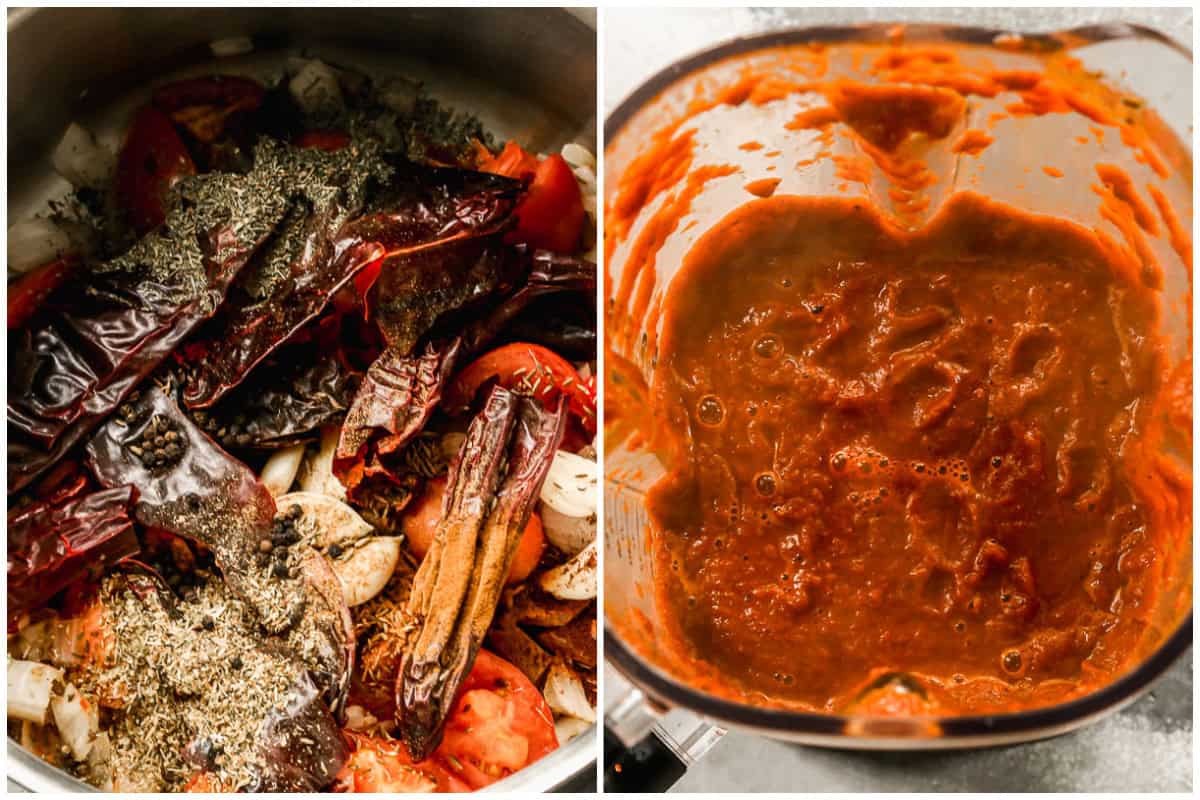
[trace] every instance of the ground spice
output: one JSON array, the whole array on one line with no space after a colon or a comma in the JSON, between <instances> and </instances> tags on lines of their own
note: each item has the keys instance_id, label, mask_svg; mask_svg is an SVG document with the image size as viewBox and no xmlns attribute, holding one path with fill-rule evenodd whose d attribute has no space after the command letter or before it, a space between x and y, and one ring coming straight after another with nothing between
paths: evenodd
<instances>
[{"instance_id":1,"label":"ground spice","mask_svg":"<svg viewBox=\"0 0 1200 800\"><path fill-rule=\"evenodd\" d=\"M264 647L256 625L257 615L217 578L197 584L192 601L175 601L148 576L115 574L104 581L99 599L113 634L105 669L76 677L86 695L120 698L121 708L112 710L104 727L111 740L112 754L108 763L92 765L84 778L117 791L167 791L181 788L197 771L209 771L220 785L234 788L254 786L267 768L260 744L262 728L270 715L285 713L304 665L280 648Z\"/></svg>"}]
</instances>

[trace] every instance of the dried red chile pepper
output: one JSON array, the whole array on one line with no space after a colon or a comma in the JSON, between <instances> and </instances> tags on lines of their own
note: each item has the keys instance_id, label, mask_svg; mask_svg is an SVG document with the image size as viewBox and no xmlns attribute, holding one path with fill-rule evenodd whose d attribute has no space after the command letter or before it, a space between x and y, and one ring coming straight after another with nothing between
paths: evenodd
<instances>
[{"instance_id":1,"label":"dried red chile pepper","mask_svg":"<svg viewBox=\"0 0 1200 800\"><path fill-rule=\"evenodd\" d=\"M439 347L430 344L421 356L402 356L389 347L368 371L343 424L333 464L334 473L352 493L369 477L386 476L396 483L403 481L382 459L406 446L425 426L441 399L442 391L457 361L460 342L456 339Z\"/></svg>"},{"instance_id":2,"label":"dried red chile pepper","mask_svg":"<svg viewBox=\"0 0 1200 800\"><path fill-rule=\"evenodd\" d=\"M311 344L288 345L266 361L242 383L209 409L195 411L192 418L212 437L226 448L274 449L316 437L322 426L340 421L350 406L356 384L355 378L336 355Z\"/></svg>"},{"instance_id":3,"label":"dried red chile pepper","mask_svg":"<svg viewBox=\"0 0 1200 800\"><path fill-rule=\"evenodd\" d=\"M525 283L486 315L469 324L462 333L466 355L475 355L497 337L537 300L563 294L576 299L583 298L585 303L593 303L596 283L596 265L586 259L539 250L532 255ZM594 330L591 338L594 344Z\"/></svg>"},{"instance_id":4,"label":"dried red chile pepper","mask_svg":"<svg viewBox=\"0 0 1200 800\"><path fill-rule=\"evenodd\" d=\"M183 399L191 409L210 406L272 351L320 313L332 296L364 267L380 259L414 255L452 242L492 234L507 225L521 185L493 175L403 163L395 167L393 175L372 205L376 210L354 219L368 190L367 170L363 165L364 153L353 147L333 152L310 149L289 151L291 160L316 164L345 164L356 169L343 177L353 189L334 187L315 197L311 215L293 224L293 233L284 235L248 271L237 292L203 332L195 348L199 358Z\"/></svg>"},{"instance_id":5,"label":"dried red chile pepper","mask_svg":"<svg viewBox=\"0 0 1200 800\"><path fill-rule=\"evenodd\" d=\"M8 540L8 625L11 632L20 613L42 606L54 595L69 585L137 553L140 548L129 512L137 494L133 487L126 485L79 496L77 492L57 493L45 500L9 511L7 520Z\"/></svg>"},{"instance_id":6,"label":"dried red chile pepper","mask_svg":"<svg viewBox=\"0 0 1200 800\"><path fill-rule=\"evenodd\" d=\"M217 174L190 179L177 186L179 201L167 224L147 234L123 255L92 267L51 294L26 327L10 331L8 396L9 444L9 493L20 490L67 451L119 404L124 396L176 348L197 325L216 311L235 276L283 217L287 206L272 177L257 171L246 176Z\"/></svg>"}]
</instances>

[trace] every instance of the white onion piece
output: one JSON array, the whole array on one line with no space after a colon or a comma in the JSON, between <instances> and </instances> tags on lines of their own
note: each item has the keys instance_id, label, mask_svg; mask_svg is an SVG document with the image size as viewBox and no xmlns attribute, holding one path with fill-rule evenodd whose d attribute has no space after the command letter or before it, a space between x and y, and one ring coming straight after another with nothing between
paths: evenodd
<instances>
[{"instance_id":1,"label":"white onion piece","mask_svg":"<svg viewBox=\"0 0 1200 800\"><path fill-rule=\"evenodd\" d=\"M230 57L247 54L255 49L251 38L247 36L238 36L215 40L210 43L210 50L216 58Z\"/></svg>"},{"instance_id":2,"label":"white onion piece","mask_svg":"<svg viewBox=\"0 0 1200 800\"><path fill-rule=\"evenodd\" d=\"M81 664L86 646L85 620L81 617L68 618L50 617L24 627L10 644L10 653L18 658L46 663L58 668L68 668Z\"/></svg>"},{"instance_id":3,"label":"white onion piece","mask_svg":"<svg viewBox=\"0 0 1200 800\"><path fill-rule=\"evenodd\" d=\"M60 735L76 759L81 761L86 759L92 748L94 737L99 728L98 711L96 704L87 702L73 685L67 684L64 693L51 701L51 708L56 726Z\"/></svg>"},{"instance_id":4,"label":"white onion piece","mask_svg":"<svg viewBox=\"0 0 1200 800\"><path fill-rule=\"evenodd\" d=\"M302 516L296 523L297 530L311 545L323 549L335 544L343 548L370 535L374 529L349 505L333 497L312 492L302 491L281 495L275 500L279 513L286 513L294 506L300 506Z\"/></svg>"},{"instance_id":5,"label":"white onion piece","mask_svg":"<svg viewBox=\"0 0 1200 800\"><path fill-rule=\"evenodd\" d=\"M555 721L555 725L556 737L559 745L561 746L592 728L592 723L573 717L567 716L560 716Z\"/></svg>"},{"instance_id":6,"label":"white onion piece","mask_svg":"<svg viewBox=\"0 0 1200 800\"><path fill-rule=\"evenodd\" d=\"M586 600L595 598L597 593L597 576L598 558L596 541L594 541L568 561L541 574L538 581L543 590L562 600Z\"/></svg>"},{"instance_id":7,"label":"white onion piece","mask_svg":"<svg viewBox=\"0 0 1200 800\"><path fill-rule=\"evenodd\" d=\"M61 682L63 675L61 670L39 662L13 659L8 662L7 717L40 724L45 724L56 682Z\"/></svg>"},{"instance_id":8,"label":"white onion piece","mask_svg":"<svg viewBox=\"0 0 1200 800\"><path fill-rule=\"evenodd\" d=\"M543 689L543 694L552 711L558 714L576 718L588 722L594 722L596 718L595 711L588 701L582 683L577 675L568 667L560 663L555 663L549 668Z\"/></svg>"},{"instance_id":9,"label":"white onion piece","mask_svg":"<svg viewBox=\"0 0 1200 800\"><path fill-rule=\"evenodd\" d=\"M299 470L304 457L306 448L304 444L296 444L276 451L269 457L262 470L260 480L266 487L273 497L277 497L287 492L291 487Z\"/></svg>"},{"instance_id":10,"label":"white onion piece","mask_svg":"<svg viewBox=\"0 0 1200 800\"><path fill-rule=\"evenodd\" d=\"M301 491L324 494L343 501L347 497L345 488L333 473L332 465L339 437L339 428L331 426L323 430L318 452L309 455L302 466L299 478Z\"/></svg>"},{"instance_id":11,"label":"white onion piece","mask_svg":"<svg viewBox=\"0 0 1200 800\"><path fill-rule=\"evenodd\" d=\"M583 167L591 168L593 172L597 164L594 156L591 151L579 144L573 142L564 145L561 151L562 156L572 168Z\"/></svg>"},{"instance_id":12,"label":"white onion piece","mask_svg":"<svg viewBox=\"0 0 1200 800\"><path fill-rule=\"evenodd\" d=\"M540 498L545 505L567 516L582 517L595 514L597 509L598 463L560 449L555 455L541 490Z\"/></svg>"},{"instance_id":13,"label":"white onion piece","mask_svg":"<svg viewBox=\"0 0 1200 800\"><path fill-rule=\"evenodd\" d=\"M72 251L72 244L67 232L51 220L43 218L33 218L16 223L8 229L8 271L22 273L56 260Z\"/></svg>"},{"instance_id":14,"label":"white onion piece","mask_svg":"<svg viewBox=\"0 0 1200 800\"><path fill-rule=\"evenodd\" d=\"M318 60L307 60L289 83L289 91L303 112L312 114L328 111L337 111L344 107L344 103L337 73L332 67Z\"/></svg>"},{"instance_id":15,"label":"white onion piece","mask_svg":"<svg viewBox=\"0 0 1200 800\"><path fill-rule=\"evenodd\" d=\"M71 123L64 133L62 138L52 154L52 165L57 173L76 187L102 187L108 182L114 170L116 159L115 155L102 145L98 144L92 133L76 123Z\"/></svg>"},{"instance_id":16,"label":"white onion piece","mask_svg":"<svg viewBox=\"0 0 1200 800\"><path fill-rule=\"evenodd\" d=\"M400 539L393 537L372 537L357 545L345 556L331 560L332 568L342 583L343 593L347 606L354 607L369 601L381 592L387 584L396 568L400 553Z\"/></svg>"},{"instance_id":17,"label":"white onion piece","mask_svg":"<svg viewBox=\"0 0 1200 800\"><path fill-rule=\"evenodd\" d=\"M574 556L595 539L596 533L597 514L593 513L585 517L576 517L568 516L543 503L540 515L545 535L548 541L568 556Z\"/></svg>"}]
</instances>

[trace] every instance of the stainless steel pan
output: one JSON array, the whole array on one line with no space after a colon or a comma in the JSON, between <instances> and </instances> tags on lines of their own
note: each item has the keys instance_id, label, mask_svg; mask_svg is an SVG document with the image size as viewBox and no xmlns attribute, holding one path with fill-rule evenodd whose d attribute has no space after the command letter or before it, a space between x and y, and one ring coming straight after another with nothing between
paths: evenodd
<instances>
[{"instance_id":1,"label":"stainless steel pan","mask_svg":"<svg viewBox=\"0 0 1200 800\"><path fill-rule=\"evenodd\" d=\"M147 98L150 86L176 76L222 72L268 76L281 73L286 58L304 51L337 63L422 80L435 96L453 106L476 114L499 138L514 138L537 150L550 151L575 140L595 151L596 47L594 12L555 9L445 8L300 9L276 8L134 8L20 9L8 15L8 213L10 221L37 213L69 187L50 170L49 155L69 122L80 122L110 144L118 142L132 108ZM565 786L588 787L591 781L596 737L594 731L581 736L525 770L489 788L498 791L545 791ZM7 746L9 783L33 791L90 791L90 787L34 757L10 739ZM208 45L211 41L234 36L251 36L256 48L248 55L215 61Z\"/></svg>"}]
</instances>

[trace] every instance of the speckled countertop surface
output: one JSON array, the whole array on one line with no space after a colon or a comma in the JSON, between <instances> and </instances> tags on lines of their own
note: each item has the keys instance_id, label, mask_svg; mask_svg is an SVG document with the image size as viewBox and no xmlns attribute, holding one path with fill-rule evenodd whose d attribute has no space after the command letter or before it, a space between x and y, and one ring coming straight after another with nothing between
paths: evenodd
<instances>
[{"instance_id":1,"label":"speckled countertop surface","mask_svg":"<svg viewBox=\"0 0 1200 800\"><path fill-rule=\"evenodd\" d=\"M1122 711L1080 731L1041 742L1003 748L937 753L874 753L811 748L730 732L684 776L673 791L710 792L794 791L799 792L917 791L1000 792L1037 791L1188 792L1192 786L1193 669L1190 650L1144 697ZM1190 47L1193 38L1191 9L1081 8L1033 9L976 8L896 9L882 7L862 9L609 9L604 12L604 98L609 111L646 78L684 56L731 38L787 26L861 22L945 22L1030 31L1043 31L1101 23L1126 22L1149 26Z\"/></svg>"}]
</instances>

